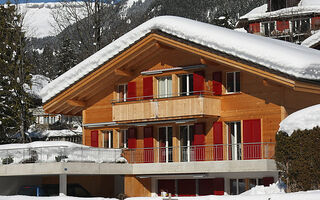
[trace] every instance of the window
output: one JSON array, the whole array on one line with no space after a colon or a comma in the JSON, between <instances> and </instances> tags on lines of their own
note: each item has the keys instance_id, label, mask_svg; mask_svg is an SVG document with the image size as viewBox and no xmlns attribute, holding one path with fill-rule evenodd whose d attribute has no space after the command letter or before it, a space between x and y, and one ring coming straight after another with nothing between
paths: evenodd
<instances>
[{"instance_id":1,"label":"window","mask_svg":"<svg viewBox=\"0 0 320 200\"><path fill-rule=\"evenodd\" d=\"M128 85L126 84L122 84L118 86L118 101L123 102L127 101L128 87Z\"/></svg>"},{"instance_id":2,"label":"window","mask_svg":"<svg viewBox=\"0 0 320 200\"><path fill-rule=\"evenodd\" d=\"M227 93L233 93L240 92L240 72L228 72L227 75Z\"/></svg>"},{"instance_id":3,"label":"window","mask_svg":"<svg viewBox=\"0 0 320 200\"><path fill-rule=\"evenodd\" d=\"M106 148L113 148L113 131L111 130L109 131L104 131L103 134L103 143L104 141L103 147Z\"/></svg>"},{"instance_id":4,"label":"window","mask_svg":"<svg viewBox=\"0 0 320 200\"><path fill-rule=\"evenodd\" d=\"M242 193L256 186L257 185L263 185L263 179L255 178L251 179L230 179L230 194L233 195L237 195Z\"/></svg>"},{"instance_id":5,"label":"window","mask_svg":"<svg viewBox=\"0 0 320 200\"><path fill-rule=\"evenodd\" d=\"M171 76L167 76L165 77L159 77L158 80L158 97L160 98L171 97L172 95L172 78Z\"/></svg>"},{"instance_id":6,"label":"window","mask_svg":"<svg viewBox=\"0 0 320 200\"><path fill-rule=\"evenodd\" d=\"M227 123L228 143L228 152L229 160L241 160L242 155L241 148L241 123L239 122L229 122Z\"/></svg>"},{"instance_id":7,"label":"window","mask_svg":"<svg viewBox=\"0 0 320 200\"><path fill-rule=\"evenodd\" d=\"M183 74L185 75L180 75L179 80L179 90L180 96L185 96L192 95L193 93L193 74Z\"/></svg>"},{"instance_id":8,"label":"window","mask_svg":"<svg viewBox=\"0 0 320 200\"><path fill-rule=\"evenodd\" d=\"M298 19L300 20L295 20L291 22L292 32L299 34L300 33L304 33L308 32L311 28L310 23L310 19Z\"/></svg>"},{"instance_id":9,"label":"window","mask_svg":"<svg viewBox=\"0 0 320 200\"><path fill-rule=\"evenodd\" d=\"M120 129L119 134L118 140L119 148L126 148L128 147L128 143L127 130L121 130Z\"/></svg>"},{"instance_id":10,"label":"window","mask_svg":"<svg viewBox=\"0 0 320 200\"><path fill-rule=\"evenodd\" d=\"M193 145L194 139L194 125L188 125L186 126L180 126L180 141L181 151L180 156L181 154L181 162L189 162L194 159L192 157L192 150L190 146Z\"/></svg>"},{"instance_id":11,"label":"window","mask_svg":"<svg viewBox=\"0 0 320 200\"><path fill-rule=\"evenodd\" d=\"M274 34L275 26L275 22L265 22L267 23L262 23L262 32L265 36L269 36Z\"/></svg>"},{"instance_id":12,"label":"window","mask_svg":"<svg viewBox=\"0 0 320 200\"><path fill-rule=\"evenodd\" d=\"M160 146L159 154L160 162L172 162L172 153L173 147L172 149L173 144L172 137L172 127L160 127L159 130L159 148Z\"/></svg>"}]
</instances>

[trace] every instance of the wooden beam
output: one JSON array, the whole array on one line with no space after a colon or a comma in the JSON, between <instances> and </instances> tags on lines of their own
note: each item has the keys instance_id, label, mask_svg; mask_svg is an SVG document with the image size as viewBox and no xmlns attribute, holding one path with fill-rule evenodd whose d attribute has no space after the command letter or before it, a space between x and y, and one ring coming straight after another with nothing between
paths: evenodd
<instances>
[{"instance_id":1,"label":"wooden beam","mask_svg":"<svg viewBox=\"0 0 320 200\"><path fill-rule=\"evenodd\" d=\"M132 77L133 75L129 72L118 69L116 69L115 68L114 73L119 76Z\"/></svg>"},{"instance_id":2,"label":"wooden beam","mask_svg":"<svg viewBox=\"0 0 320 200\"><path fill-rule=\"evenodd\" d=\"M155 43L156 47L163 49L170 50L174 50L174 47L170 46L167 45L159 42L157 42Z\"/></svg>"},{"instance_id":3,"label":"wooden beam","mask_svg":"<svg viewBox=\"0 0 320 200\"><path fill-rule=\"evenodd\" d=\"M66 101L68 102L67 103L72 106L81 107L85 107L86 105L87 104L83 101L70 99Z\"/></svg>"}]
</instances>

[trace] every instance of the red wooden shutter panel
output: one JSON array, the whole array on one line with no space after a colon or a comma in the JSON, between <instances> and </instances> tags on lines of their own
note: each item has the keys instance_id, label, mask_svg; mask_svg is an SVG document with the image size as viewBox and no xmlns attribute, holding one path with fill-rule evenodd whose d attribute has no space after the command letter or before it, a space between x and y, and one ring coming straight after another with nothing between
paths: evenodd
<instances>
[{"instance_id":1,"label":"red wooden shutter panel","mask_svg":"<svg viewBox=\"0 0 320 200\"><path fill-rule=\"evenodd\" d=\"M261 120L259 119L256 119L252 120L244 120L243 123L243 138L244 146L243 144L244 150L243 149L244 158L245 160L252 159L261 159Z\"/></svg>"},{"instance_id":2,"label":"red wooden shutter panel","mask_svg":"<svg viewBox=\"0 0 320 200\"><path fill-rule=\"evenodd\" d=\"M194 157L196 161L204 161L205 159L205 147L203 146L196 146L199 145L205 145L205 128L204 123L198 123L193 126L195 127L194 130L195 130L194 137L194 153L195 153Z\"/></svg>"},{"instance_id":3,"label":"red wooden shutter panel","mask_svg":"<svg viewBox=\"0 0 320 200\"><path fill-rule=\"evenodd\" d=\"M214 122L213 127L213 131L214 139L213 144L215 145L214 150L214 160L223 160L223 133L222 122Z\"/></svg>"},{"instance_id":4,"label":"red wooden shutter panel","mask_svg":"<svg viewBox=\"0 0 320 200\"><path fill-rule=\"evenodd\" d=\"M197 71L199 72L194 72L193 77L193 86L194 94L202 94L204 90L204 71ZM200 92L197 92L198 91Z\"/></svg>"},{"instance_id":5,"label":"red wooden shutter panel","mask_svg":"<svg viewBox=\"0 0 320 200\"><path fill-rule=\"evenodd\" d=\"M272 177L263 177L263 182L264 186L269 186L269 185L274 183L274 178Z\"/></svg>"},{"instance_id":6,"label":"red wooden shutter panel","mask_svg":"<svg viewBox=\"0 0 320 200\"><path fill-rule=\"evenodd\" d=\"M194 179L182 179L178 180L178 196L196 196L196 180Z\"/></svg>"},{"instance_id":7,"label":"red wooden shutter panel","mask_svg":"<svg viewBox=\"0 0 320 200\"><path fill-rule=\"evenodd\" d=\"M287 21L278 21L276 22L277 24L277 30L282 32L283 31L286 29L289 29L289 22Z\"/></svg>"},{"instance_id":8,"label":"red wooden shutter panel","mask_svg":"<svg viewBox=\"0 0 320 200\"><path fill-rule=\"evenodd\" d=\"M249 32L251 33L255 33L260 32L260 23L252 23L254 24L249 24Z\"/></svg>"},{"instance_id":9,"label":"red wooden shutter panel","mask_svg":"<svg viewBox=\"0 0 320 200\"><path fill-rule=\"evenodd\" d=\"M136 149L136 129L134 128L129 128L128 131L128 148L134 149L135 147Z\"/></svg>"},{"instance_id":10,"label":"red wooden shutter panel","mask_svg":"<svg viewBox=\"0 0 320 200\"><path fill-rule=\"evenodd\" d=\"M131 101L136 100L136 82L129 82L128 85L128 101Z\"/></svg>"},{"instance_id":11,"label":"red wooden shutter panel","mask_svg":"<svg viewBox=\"0 0 320 200\"><path fill-rule=\"evenodd\" d=\"M312 29L315 30L319 29L320 27L320 17L313 17L311 22L312 24Z\"/></svg>"},{"instance_id":12,"label":"red wooden shutter panel","mask_svg":"<svg viewBox=\"0 0 320 200\"><path fill-rule=\"evenodd\" d=\"M153 128L151 127L145 127L144 130L144 148L148 148L144 150L144 162L147 163L153 163L154 161L153 143Z\"/></svg>"},{"instance_id":13,"label":"red wooden shutter panel","mask_svg":"<svg viewBox=\"0 0 320 200\"><path fill-rule=\"evenodd\" d=\"M144 78L143 79L143 93L144 99L152 99L153 97L153 77L146 77Z\"/></svg>"},{"instance_id":14,"label":"red wooden shutter panel","mask_svg":"<svg viewBox=\"0 0 320 200\"><path fill-rule=\"evenodd\" d=\"M214 195L224 195L224 178L215 178L214 180L213 178L214 190Z\"/></svg>"},{"instance_id":15,"label":"red wooden shutter panel","mask_svg":"<svg viewBox=\"0 0 320 200\"><path fill-rule=\"evenodd\" d=\"M98 147L98 140L99 142L98 137L98 131L96 130L92 131L91 132L91 146L94 147Z\"/></svg>"},{"instance_id":16,"label":"red wooden shutter panel","mask_svg":"<svg viewBox=\"0 0 320 200\"><path fill-rule=\"evenodd\" d=\"M213 72L213 89L212 87L214 95L221 95L222 93L222 72Z\"/></svg>"}]
</instances>

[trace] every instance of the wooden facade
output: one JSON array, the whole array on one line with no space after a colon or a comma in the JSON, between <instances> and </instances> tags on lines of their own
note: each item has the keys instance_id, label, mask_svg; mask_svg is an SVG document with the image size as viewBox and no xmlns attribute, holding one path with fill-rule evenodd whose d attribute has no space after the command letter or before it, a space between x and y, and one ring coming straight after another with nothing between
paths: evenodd
<instances>
[{"instance_id":1,"label":"wooden facade","mask_svg":"<svg viewBox=\"0 0 320 200\"><path fill-rule=\"evenodd\" d=\"M239 160L264 159L273 159L275 135L279 127L279 123L289 114L303 108L316 104L320 102L320 85L299 81L259 68L220 55L153 32L116 57L66 90L44 105L47 112L71 114L77 115L82 114L84 127L83 132L83 144L91 146L109 148L125 148L123 154L130 163L158 163ZM150 196L153 187L151 178L140 178L133 175L127 175L124 181L126 196ZM189 182L193 184L212 183L213 191L223 195L221 176L216 179L175 179L167 182L177 186ZM256 177L264 181L269 183L271 179L267 177ZM165 182L165 178L157 181L158 186ZM200 194L212 194L204 191L196 191ZM180 189L180 196L188 196ZM233 151L239 147L241 151Z\"/></svg>"}]
</instances>

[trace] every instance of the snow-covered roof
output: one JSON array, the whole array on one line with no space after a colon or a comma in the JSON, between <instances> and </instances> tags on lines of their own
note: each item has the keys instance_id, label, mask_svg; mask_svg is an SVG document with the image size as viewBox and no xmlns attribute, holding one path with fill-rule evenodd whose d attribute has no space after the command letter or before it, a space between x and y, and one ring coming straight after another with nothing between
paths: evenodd
<instances>
[{"instance_id":1,"label":"snow-covered roof","mask_svg":"<svg viewBox=\"0 0 320 200\"><path fill-rule=\"evenodd\" d=\"M47 85L41 92L43 102L46 102L70 86L78 81L128 47L149 33L153 30L159 30L163 32L194 43L240 58L295 77L305 79L316 80L320 80L320 52L309 48L287 42L282 41L240 32L180 17L170 16L160 16L152 19L142 24L111 43L77 65Z\"/></svg>"},{"instance_id":2,"label":"snow-covered roof","mask_svg":"<svg viewBox=\"0 0 320 200\"><path fill-rule=\"evenodd\" d=\"M278 10L270 12L267 12L267 8L268 8L267 4L265 4L261 6L254 9L240 18L240 19L257 20L257 19L270 18L282 16L286 16L299 15L305 14L320 13L320 1L318 0L301 0L298 6L291 7Z\"/></svg>"},{"instance_id":3,"label":"snow-covered roof","mask_svg":"<svg viewBox=\"0 0 320 200\"><path fill-rule=\"evenodd\" d=\"M320 31L317 31L317 32L306 39L300 44L307 47L311 47L317 44L318 43L320 43Z\"/></svg>"},{"instance_id":4,"label":"snow-covered roof","mask_svg":"<svg viewBox=\"0 0 320 200\"><path fill-rule=\"evenodd\" d=\"M279 131L282 131L288 133L288 135L291 135L294 131L299 129L302 130L309 129L307 130L312 129L317 126L320 126L320 104L318 104L295 112L290 115L283 120L280 124L280 125Z\"/></svg>"},{"instance_id":5,"label":"snow-covered roof","mask_svg":"<svg viewBox=\"0 0 320 200\"><path fill-rule=\"evenodd\" d=\"M50 80L49 78L42 75L32 75L31 83L31 87L30 89L29 85L24 85L24 88L26 92L30 94L39 99L41 99L41 97L40 92L42 88L50 82Z\"/></svg>"},{"instance_id":6,"label":"snow-covered roof","mask_svg":"<svg viewBox=\"0 0 320 200\"><path fill-rule=\"evenodd\" d=\"M35 142L27 143L21 144L23 143L0 145L0 150L19 149L32 148L36 148L53 147L60 147L79 148L89 148L89 146L77 144L71 142L63 141L37 141Z\"/></svg>"}]
</instances>

